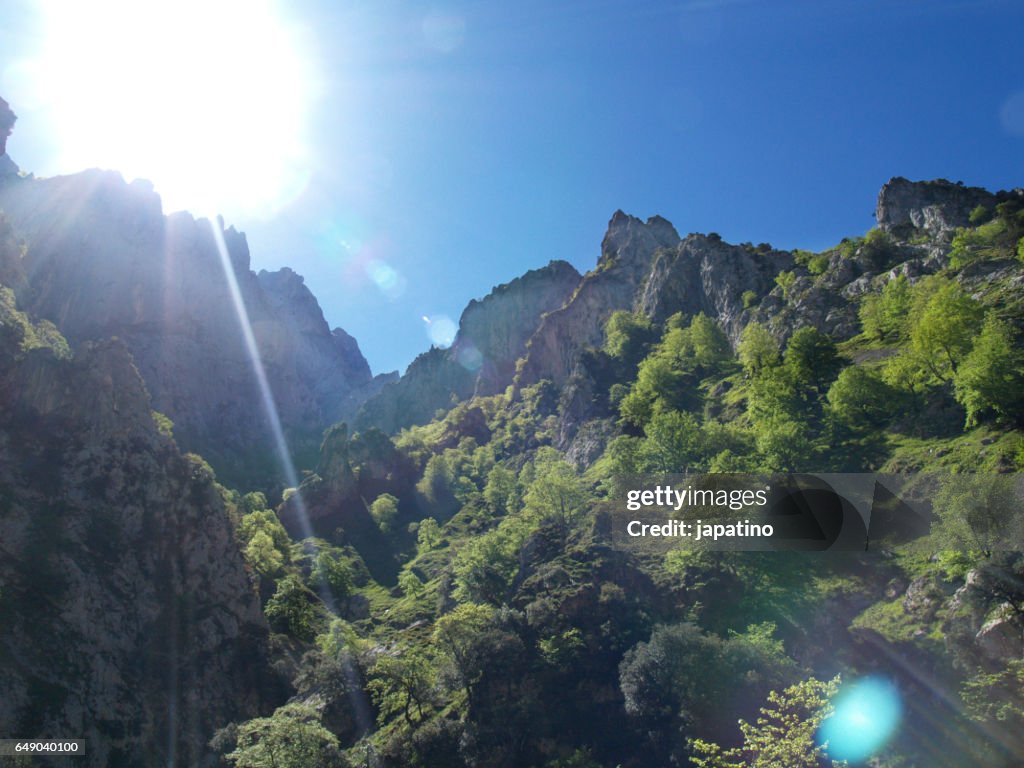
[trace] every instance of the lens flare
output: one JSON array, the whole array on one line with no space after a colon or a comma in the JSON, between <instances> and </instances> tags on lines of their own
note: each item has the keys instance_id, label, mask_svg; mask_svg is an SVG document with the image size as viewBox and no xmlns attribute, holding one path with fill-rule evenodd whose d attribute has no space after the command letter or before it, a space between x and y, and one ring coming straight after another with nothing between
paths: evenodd
<instances>
[{"instance_id":1,"label":"lens flare","mask_svg":"<svg viewBox=\"0 0 1024 768\"><path fill-rule=\"evenodd\" d=\"M395 269L385 262L379 259L370 259L365 266L366 273L370 279L387 298L393 300L400 298L405 293L406 281Z\"/></svg>"},{"instance_id":2,"label":"lens flare","mask_svg":"<svg viewBox=\"0 0 1024 768\"><path fill-rule=\"evenodd\" d=\"M865 760L881 749L893 734L902 719L902 704L898 690L890 681L879 677L867 677L841 689L834 701L834 712L822 723L817 736L818 743L826 748L830 757L835 760L843 760L855 763Z\"/></svg>"},{"instance_id":3,"label":"lens flare","mask_svg":"<svg viewBox=\"0 0 1024 768\"><path fill-rule=\"evenodd\" d=\"M470 372L475 372L479 370L483 363L483 357L481 352L469 341L464 344L460 341L460 347L456 354L456 358L460 365Z\"/></svg>"},{"instance_id":4,"label":"lens flare","mask_svg":"<svg viewBox=\"0 0 1024 768\"><path fill-rule=\"evenodd\" d=\"M432 316L424 316L427 328L427 334L433 345L443 348L447 348L453 343L457 330L455 323L447 315L434 315Z\"/></svg>"}]
</instances>

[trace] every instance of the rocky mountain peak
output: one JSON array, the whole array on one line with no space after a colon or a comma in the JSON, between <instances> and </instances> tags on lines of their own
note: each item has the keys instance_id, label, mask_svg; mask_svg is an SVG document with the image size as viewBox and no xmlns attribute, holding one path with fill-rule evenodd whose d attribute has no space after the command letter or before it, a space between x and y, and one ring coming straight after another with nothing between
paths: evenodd
<instances>
[{"instance_id":1,"label":"rocky mountain peak","mask_svg":"<svg viewBox=\"0 0 1024 768\"><path fill-rule=\"evenodd\" d=\"M948 240L956 228L969 225L970 212L978 206L993 207L997 196L982 188L965 186L960 182L955 183L942 179L929 181L913 182L901 177L894 177L885 184L879 193L876 211L877 224L884 230L903 237L915 230L922 230L932 236Z\"/></svg>"},{"instance_id":2,"label":"rocky mountain peak","mask_svg":"<svg viewBox=\"0 0 1024 768\"><path fill-rule=\"evenodd\" d=\"M250 249L244 234L218 220L197 219L185 212L164 216L160 199L148 182L127 182L116 172L92 170L73 175L43 179L23 179L0 186L0 206L27 247L21 266L25 277L17 299L32 317L51 319L74 347L115 336L123 340L148 387L155 409L172 419L179 444L207 458L223 480L244 488L274 481L273 436L228 279L220 259L218 239L222 239L281 420L293 451L301 458L315 453L323 429L357 409L371 380L369 367L352 339L331 332L316 301L300 276L288 269L256 276L250 269Z\"/></svg>"},{"instance_id":3,"label":"rocky mountain peak","mask_svg":"<svg viewBox=\"0 0 1024 768\"><path fill-rule=\"evenodd\" d=\"M652 252L659 247L672 247L680 241L680 236L672 224L662 217L657 215L651 217L645 222L618 209L609 222L608 229L602 242L601 257L598 263L598 269L617 263L635 262Z\"/></svg>"}]
</instances>

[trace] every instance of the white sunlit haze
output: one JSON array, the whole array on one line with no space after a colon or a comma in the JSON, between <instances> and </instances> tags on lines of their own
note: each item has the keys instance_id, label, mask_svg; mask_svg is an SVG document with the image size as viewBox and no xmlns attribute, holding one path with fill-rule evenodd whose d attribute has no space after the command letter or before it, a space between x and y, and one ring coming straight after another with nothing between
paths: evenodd
<instances>
[{"instance_id":1,"label":"white sunlit haze","mask_svg":"<svg viewBox=\"0 0 1024 768\"><path fill-rule=\"evenodd\" d=\"M51 115L64 169L98 166L120 170L127 178L149 178L163 199L165 211L187 209L204 215L225 214L270 215L302 191L310 173L305 128L316 87L301 28L289 22L282 7L267 0L181 0L175 3L110 0L82 3L71 0L43 0L39 5L43 43L36 56L18 64L18 85Z\"/></svg>"}]
</instances>

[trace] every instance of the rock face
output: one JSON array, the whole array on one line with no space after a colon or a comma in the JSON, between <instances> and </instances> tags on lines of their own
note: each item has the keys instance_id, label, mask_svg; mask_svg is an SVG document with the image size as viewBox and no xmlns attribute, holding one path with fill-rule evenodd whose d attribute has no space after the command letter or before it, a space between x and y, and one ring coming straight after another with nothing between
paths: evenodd
<instances>
[{"instance_id":1,"label":"rock face","mask_svg":"<svg viewBox=\"0 0 1024 768\"><path fill-rule=\"evenodd\" d=\"M956 228L968 225L971 211L979 205L991 208L996 201L996 195L978 187L968 187L943 180L924 182L912 182L899 176L889 180L880 190L876 211L876 219L881 229L904 236L912 230L922 230L931 236L949 240Z\"/></svg>"},{"instance_id":2,"label":"rock face","mask_svg":"<svg viewBox=\"0 0 1024 768\"><path fill-rule=\"evenodd\" d=\"M0 498L0 733L37 738L85 738L89 755L73 764L87 766L212 765L207 743L216 727L266 711L272 677L266 659L267 629L236 544L221 496L202 460L182 456L172 440L156 429L147 392L124 342L83 342L73 358L55 335L14 310L9 291L0 300Z\"/></svg>"},{"instance_id":3,"label":"rock face","mask_svg":"<svg viewBox=\"0 0 1024 768\"><path fill-rule=\"evenodd\" d=\"M6 154L6 143L12 131L17 118L15 114L10 108L9 104L2 98L0 98L0 155Z\"/></svg>"},{"instance_id":4,"label":"rock face","mask_svg":"<svg viewBox=\"0 0 1024 768\"><path fill-rule=\"evenodd\" d=\"M639 298L637 309L657 323L663 323L671 314L682 311L688 317L702 312L717 320L735 344L746 322L743 293L752 292L759 301L775 287L775 278L781 271L793 268L793 258L788 252L774 251L758 253L739 246L730 245L717 238L691 234L673 249L660 251L656 256Z\"/></svg>"},{"instance_id":5,"label":"rock face","mask_svg":"<svg viewBox=\"0 0 1024 768\"><path fill-rule=\"evenodd\" d=\"M357 407L362 393L373 388L370 371L353 339L339 329L332 332L302 278L289 269L256 275L249 269L249 250L244 236L231 228L183 213L162 216L160 199L144 181L126 184L116 172L88 171L77 175L40 180L19 179L0 186L0 204L28 246L23 265L26 281L18 300L31 316L52 319L75 348L87 341L119 336L130 351L152 397L154 408L171 418L181 447L202 454L226 483L248 488L280 475L273 436L230 282L235 281L285 434L300 466L313 460L323 429ZM218 238L226 247L226 258L220 257Z\"/></svg>"},{"instance_id":6,"label":"rock face","mask_svg":"<svg viewBox=\"0 0 1024 768\"><path fill-rule=\"evenodd\" d=\"M617 309L632 309L658 249L675 247L681 240L672 225L664 219L656 216L644 222L618 210L613 216L602 244L602 254L596 268L585 276L569 302L562 308L545 316L529 342L523 368L518 379L521 384L528 385L547 378L558 384L565 381L572 372L580 352L587 347L601 345L605 320Z\"/></svg>"},{"instance_id":7,"label":"rock face","mask_svg":"<svg viewBox=\"0 0 1024 768\"><path fill-rule=\"evenodd\" d=\"M384 387L365 404L357 420L359 427L374 426L391 433L406 426L430 421L438 409L448 409L456 401L475 395L490 395L502 391L512 382L517 361L526 352L526 343L546 314L561 307L572 294L580 279L578 272L565 261L554 261L542 269L532 270L511 282L496 287L485 299L471 301L460 318L459 330L452 346L446 350L434 348L416 358L400 380Z\"/></svg>"}]
</instances>

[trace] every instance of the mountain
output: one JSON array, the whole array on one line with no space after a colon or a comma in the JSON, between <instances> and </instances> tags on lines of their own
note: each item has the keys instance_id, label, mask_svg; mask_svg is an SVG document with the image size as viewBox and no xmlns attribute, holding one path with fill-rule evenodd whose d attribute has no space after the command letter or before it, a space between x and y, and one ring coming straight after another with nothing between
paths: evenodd
<instances>
[{"instance_id":1,"label":"mountain","mask_svg":"<svg viewBox=\"0 0 1024 768\"><path fill-rule=\"evenodd\" d=\"M1012 767L1024 752L1024 533L1019 476L1024 454L1024 190L992 192L945 181L889 180L878 195L876 228L818 252L725 242L713 233L681 236L667 220L614 213L593 270L582 276L562 261L528 272L466 307L452 348L427 350L396 382L373 379L352 337L328 328L311 292L291 269L252 274L245 237L220 223L163 213L151 188L101 171L39 181L0 162L0 167L0 414L0 736L86 738L85 765L264 766L635 768L650 765L827 765L841 754L815 741L865 689L882 703L852 711L889 731L888 739L849 761L889 768L912 765ZM689 482L763 483L775 499L803 475L818 483L796 503L825 508L862 480L871 498L868 525L838 504L851 546L803 553L789 545L824 547L825 539L754 541L711 531L693 548L664 536L638 543L629 531L640 518L664 525L671 511L634 505L682 472ZM240 489L279 486L254 348L287 437L311 471L272 508L265 493L224 488L198 448ZM762 512L729 506L723 530ZM679 518L699 527L707 512L679 506ZM896 491L883 481L893 472L909 479ZM0 109L0 136L14 120Z\"/></svg>"},{"instance_id":2,"label":"mountain","mask_svg":"<svg viewBox=\"0 0 1024 768\"><path fill-rule=\"evenodd\" d=\"M340 329L330 330L316 301L299 275L288 269L256 275L250 269L246 237L229 227L184 213L163 216L160 199L145 182L126 183L117 173L94 170L73 175L44 179L10 177L0 185L0 206L25 244L22 285L17 287L19 305L32 317L52 320L75 349L88 341L117 337L124 342L141 374L157 410L171 418L180 446L208 458L222 480L239 487L280 487L282 481L274 433L234 294L243 306L283 432L300 465L314 455L323 429L354 412L363 399L383 382L374 380L355 340ZM226 247L223 259L217 241Z\"/></svg>"},{"instance_id":3,"label":"mountain","mask_svg":"<svg viewBox=\"0 0 1024 768\"><path fill-rule=\"evenodd\" d=\"M16 308L10 287L0 289L0 496L0 733L28 737L66 736L88 740L88 765L209 765L208 743L217 724L260 714L278 693L268 654L268 628L239 551L222 492L200 457L182 455L153 415L149 394L123 341L81 342L73 353L51 322L33 323ZM20 249L6 224L0 240L0 276L19 271Z\"/></svg>"},{"instance_id":4,"label":"mountain","mask_svg":"<svg viewBox=\"0 0 1024 768\"><path fill-rule=\"evenodd\" d=\"M438 410L448 410L454 402L476 395L484 396L502 391L512 383L518 360L523 356L528 342L545 316L563 306L576 289L580 276L571 265L563 261L553 261L545 267L529 271L508 283L496 287L484 299L471 301L462 314L455 340L449 349L433 348L417 357L399 380L386 385L363 405L355 424L360 428L373 426L388 432L430 421Z\"/></svg>"},{"instance_id":5,"label":"mountain","mask_svg":"<svg viewBox=\"0 0 1024 768\"><path fill-rule=\"evenodd\" d=\"M325 440L318 469L278 511L295 536L306 520L363 583L337 615L361 630L339 653L365 671L378 713L378 731L346 742L355 757L372 748L381 765L624 766L683 764L708 757L707 765L825 765L802 734L814 733L839 682L884 681L898 691L903 721L872 761L886 768L912 764L1014 766L1021 755L1024 538L1017 473L1024 464L1024 190L991 192L954 183L891 179L876 201L878 227L819 252L727 243L715 234L679 236L666 220L614 213L596 266L528 331L509 387L481 386L459 370L456 352L433 349L377 397L391 409L354 434L336 427ZM632 547L622 539L624 488L651 487L682 472L734 478L829 472L821 477L872 478L871 472L911 473L931 532L876 485L872 516L893 526L880 541L858 533L857 551L804 553ZM314 678L330 661L309 657L300 679ZM390 438L374 426L393 430L409 407L405 430Z\"/></svg>"}]
</instances>

